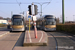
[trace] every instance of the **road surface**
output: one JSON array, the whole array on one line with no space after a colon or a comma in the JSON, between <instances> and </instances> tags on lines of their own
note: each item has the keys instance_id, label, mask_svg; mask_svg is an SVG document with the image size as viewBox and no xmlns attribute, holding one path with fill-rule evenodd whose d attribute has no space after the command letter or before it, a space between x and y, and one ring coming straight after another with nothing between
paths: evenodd
<instances>
[{"instance_id":1,"label":"road surface","mask_svg":"<svg viewBox=\"0 0 75 50\"><path fill-rule=\"evenodd\" d=\"M46 33L48 36L48 45L46 46L33 46L27 47L23 47L24 36L25 32L9 32L9 33L1 37L0 38L0 50L75 50L75 35L71 35L67 33L61 32L46 32ZM0 31L9 31L9 29L3 28L1 28Z\"/></svg>"}]
</instances>

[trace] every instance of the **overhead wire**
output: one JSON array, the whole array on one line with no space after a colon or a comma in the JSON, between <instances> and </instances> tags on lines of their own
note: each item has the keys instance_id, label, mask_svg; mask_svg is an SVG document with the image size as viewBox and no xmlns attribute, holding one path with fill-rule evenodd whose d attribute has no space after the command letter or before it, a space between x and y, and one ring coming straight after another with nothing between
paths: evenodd
<instances>
[{"instance_id":1,"label":"overhead wire","mask_svg":"<svg viewBox=\"0 0 75 50\"><path fill-rule=\"evenodd\" d=\"M19 6L21 11L22 11L21 6L20 7L21 3L20 1L20 3L16 0L16 1Z\"/></svg>"},{"instance_id":2,"label":"overhead wire","mask_svg":"<svg viewBox=\"0 0 75 50\"><path fill-rule=\"evenodd\" d=\"M0 4L16 4L18 3L12 2L0 2Z\"/></svg>"},{"instance_id":3,"label":"overhead wire","mask_svg":"<svg viewBox=\"0 0 75 50\"><path fill-rule=\"evenodd\" d=\"M43 8L44 10L51 2L52 0L50 0L50 3L49 3Z\"/></svg>"},{"instance_id":4,"label":"overhead wire","mask_svg":"<svg viewBox=\"0 0 75 50\"><path fill-rule=\"evenodd\" d=\"M0 4L18 4L20 3L15 3L18 1L14 2L0 2ZM30 4L32 3L27 3L21 2L23 3L19 2L22 4Z\"/></svg>"}]
</instances>

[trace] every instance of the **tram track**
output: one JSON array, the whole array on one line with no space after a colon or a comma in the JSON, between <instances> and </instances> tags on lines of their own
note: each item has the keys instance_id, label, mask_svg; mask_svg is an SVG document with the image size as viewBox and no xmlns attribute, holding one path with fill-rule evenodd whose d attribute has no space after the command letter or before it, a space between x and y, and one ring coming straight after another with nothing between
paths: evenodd
<instances>
[{"instance_id":1,"label":"tram track","mask_svg":"<svg viewBox=\"0 0 75 50\"><path fill-rule=\"evenodd\" d=\"M56 50L57 50L64 49L62 50L68 49L72 49L70 50L75 49L74 47L75 47L74 43L75 45L75 42L74 37L73 39L71 35L70 35L58 32L45 32L49 35L51 35L47 37L53 37L55 40L55 42L54 42L56 46Z\"/></svg>"},{"instance_id":2,"label":"tram track","mask_svg":"<svg viewBox=\"0 0 75 50\"><path fill-rule=\"evenodd\" d=\"M57 40L54 36L53 34L49 34L55 39L56 46L56 50L58 50L58 44ZM49 33L48 31L47 33Z\"/></svg>"}]
</instances>

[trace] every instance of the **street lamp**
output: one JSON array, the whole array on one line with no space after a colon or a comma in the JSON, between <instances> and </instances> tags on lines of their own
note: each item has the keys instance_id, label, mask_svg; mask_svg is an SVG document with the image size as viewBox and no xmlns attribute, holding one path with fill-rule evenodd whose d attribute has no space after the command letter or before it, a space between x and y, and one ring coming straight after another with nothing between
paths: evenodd
<instances>
[{"instance_id":1,"label":"street lamp","mask_svg":"<svg viewBox=\"0 0 75 50\"><path fill-rule=\"evenodd\" d=\"M49 4L51 2L47 2L41 3L43 4L36 2L32 2L35 3L36 3L40 5L41 7L41 15L39 16L42 16L42 5L48 3Z\"/></svg>"}]
</instances>

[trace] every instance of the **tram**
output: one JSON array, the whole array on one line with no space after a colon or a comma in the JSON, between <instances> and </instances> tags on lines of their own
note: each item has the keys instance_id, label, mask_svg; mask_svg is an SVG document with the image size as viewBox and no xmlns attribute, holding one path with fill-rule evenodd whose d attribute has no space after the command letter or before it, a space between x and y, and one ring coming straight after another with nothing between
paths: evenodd
<instances>
[{"instance_id":1,"label":"tram","mask_svg":"<svg viewBox=\"0 0 75 50\"><path fill-rule=\"evenodd\" d=\"M12 17L11 22L12 20L12 31L25 31L25 19L24 15L20 14L14 14Z\"/></svg>"},{"instance_id":2,"label":"tram","mask_svg":"<svg viewBox=\"0 0 75 50\"><path fill-rule=\"evenodd\" d=\"M47 31L55 31L56 29L56 20L55 16L51 15L45 15L43 16L39 19L37 21L37 28Z\"/></svg>"}]
</instances>

